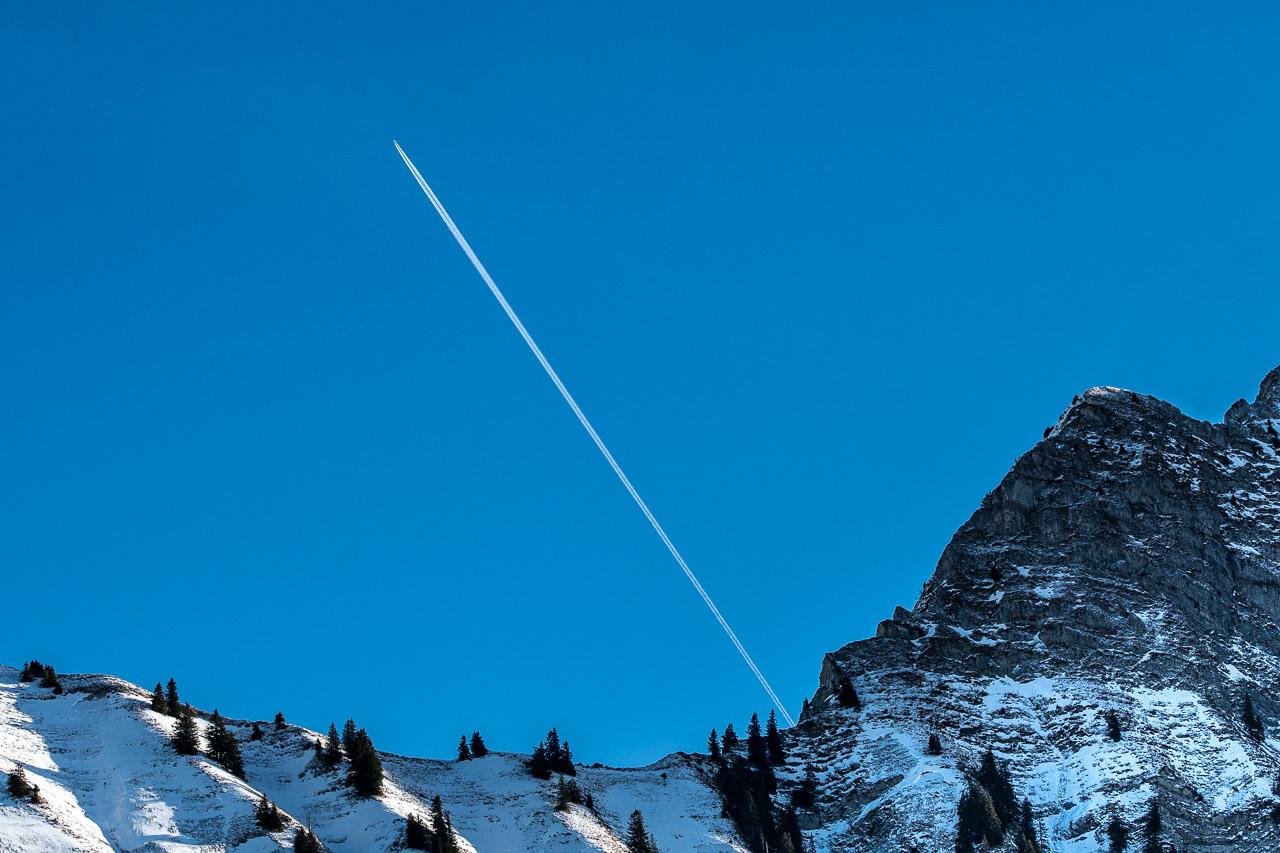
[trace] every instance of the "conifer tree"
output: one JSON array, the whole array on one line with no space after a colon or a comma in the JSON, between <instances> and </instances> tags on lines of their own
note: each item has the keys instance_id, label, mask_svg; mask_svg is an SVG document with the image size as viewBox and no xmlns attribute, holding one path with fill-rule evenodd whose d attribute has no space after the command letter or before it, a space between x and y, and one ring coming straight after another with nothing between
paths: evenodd
<instances>
[{"instance_id":1,"label":"conifer tree","mask_svg":"<svg viewBox=\"0 0 1280 853\"><path fill-rule=\"evenodd\" d=\"M942 754L942 749L939 737L936 733L930 733L926 752L930 755L937 756Z\"/></svg>"},{"instance_id":2,"label":"conifer tree","mask_svg":"<svg viewBox=\"0 0 1280 853\"><path fill-rule=\"evenodd\" d=\"M556 810L565 812L570 804L582 804L583 800L582 789L574 779L559 776L557 787Z\"/></svg>"},{"instance_id":3,"label":"conifer tree","mask_svg":"<svg viewBox=\"0 0 1280 853\"><path fill-rule=\"evenodd\" d=\"M406 849L429 851L434 844L434 837L423 819L412 813L407 819L404 845Z\"/></svg>"},{"instance_id":4,"label":"conifer tree","mask_svg":"<svg viewBox=\"0 0 1280 853\"><path fill-rule=\"evenodd\" d=\"M45 665L43 675L39 683L39 686L52 689L55 695L61 695L63 691L62 686L57 676L53 666Z\"/></svg>"},{"instance_id":5,"label":"conifer tree","mask_svg":"<svg viewBox=\"0 0 1280 853\"><path fill-rule=\"evenodd\" d=\"M172 741L175 751L182 755L195 755L199 753L199 733L194 710L188 703L180 707Z\"/></svg>"},{"instance_id":6,"label":"conifer tree","mask_svg":"<svg viewBox=\"0 0 1280 853\"><path fill-rule=\"evenodd\" d=\"M997 763L992 751L988 749L983 757L977 780L989 795L1000 821L1002 830L1008 830L1020 815L1018 804L1007 769Z\"/></svg>"},{"instance_id":7,"label":"conifer tree","mask_svg":"<svg viewBox=\"0 0 1280 853\"><path fill-rule=\"evenodd\" d=\"M29 683L34 680L31 670L30 662L24 662L20 675L20 683Z\"/></svg>"},{"instance_id":8,"label":"conifer tree","mask_svg":"<svg viewBox=\"0 0 1280 853\"><path fill-rule=\"evenodd\" d=\"M299 827L295 835L294 842L294 849L295 853L322 853L323 849L319 840L311 830L307 827Z\"/></svg>"},{"instance_id":9,"label":"conifer tree","mask_svg":"<svg viewBox=\"0 0 1280 853\"><path fill-rule=\"evenodd\" d=\"M1160 853L1161 849L1159 838L1162 828L1162 821L1157 799L1153 798L1143 821L1144 853Z\"/></svg>"},{"instance_id":10,"label":"conifer tree","mask_svg":"<svg viewBox=\"0 0 1280 853\"><path fill-rule=\"evenodd\" d=\"M530 774L536 778L546 780L551 778L551 763L547 753L545 742L541 742L536 746L532 752L528 766Z\"/></svg>"},{"instance_id":11,"label":"conifer tree","mask_svg":"<svg viewBox=\"0 0 1280 853\"><path fill-rule=\"evenodd\" d=\"M1261 742L1264 738L1264 728L1261 720L1256 713L1250 696L1246 693L1244 697L1242 711L1242 720L1249 735L1253 740Z\"/></svg>"},{"instance_id":12,"label":"conifer tree","mask_svg":"<svg viewBox=\"0 0 1280 853\"><path fill-rule=\"evenodd\" d=\"M252 726L252 727L249 739L252 741L257 741L263 739L264 733L259 723L255 721Z\"/></svg>"},{"instance_id":13,"label":"conifer tree","mask_svg":"<svg viewBox=\"0 0 1280 853\"><path fill-rule=\"evenodd\" d=\"M638 809L630 814L625 842L630 853L659 853L657 846L652 836L646 829L642 814Z\"/></svg>"},{"instance_id":14,"label":"conifer tree","mask_svg":"<svg viewBox=\"0 0 1280 853\"><path fill-rule=\"evenodd\" d=\"M722 753L718 733L714 727L710 732L707 744L708 753L711 759L718 761L722 759Z\"/></svg>"},{"instance_id":15,"label":"conifer tree","mask_svg":"<svg viewBox=\"0 0 1280 853\"><path fill-rule=\"evenodd\" d=\"M352 747L357 730L356 725L352 719L348 718L343 727L341 741L343 749L350 758Z\"/></svg>"},{"instance_id":16,"label":"conifer tree","mask_svg":"<svg viewBox=\"0 0 1280 853\"><path fill-rule=\"evenodd\" d=\"M242 758L236 738L227 728L216 707L210 719L210 726L207 738L208 742L208 754L210 759L221 765L231 773L240 778L245 778L245 772Z\"/></svg>"},{"instance_id":17,"label":"conifer tree","mask_svg":"<svg viewBox=\"0 0 1280 853\"><path fill-rule=\"evenodd\" d=\"M1029 799L1024 798L1018 830L1017 853L1042 853L1042 851L1034 821L1034 816Z\"/></svg>"},{"instance_id":18,"label":"conifer tree","mask_svg":"<svg viewBox=\"0 0 1280 853\"><path fill-rule=\"evenodd\" d=\"M560 752L558 765L556 769L560 772L572 776L576 775L576 769L570 747L569 740L564 740Z\"/></svg>"},{"instance_id":19,"label":"conifer tree","mask_svg":"<svg viewBox=\"0 0 1280 853\"><path fill-rule=\"evenodd\" d=\"M163 714L168 714L168 705L161 685L158 681L152 694L150 706L153 711Z\"/></svg>"},{"instance_id":20,"label":"conifer tree","mask_svg":"<svg viewBox=\"0 0 1280 853\"><path fill-rule=\"evenodd\" d=\"M726 727L722 739L722 749L725 754L736 752L740 744L740 740L735 731L731 722Z\"/></svg>"},{"instance_id":21,"label":"conifer tree","mask_svg":"<svg viewBox=\"0 0 1280 853\"><path fill-rule=\"evenodd\" d=\"M775 711L771 709L769 717L766 724L765 737L769 763L776 766L784 764L786 759L785 753L777 723Z\"/></svg>"},{"instance_id":22,"label":"conifer tree","mask_svg":"<svg viewBox=\"0 0 1280 853\"><path fill-rule=\"evenodd\" d=\"M443 809L441 797L437 794L433 799L431 808L432 828L434 836L433 853L458 853L459 849L454 834L448 814Z\"/></svg>"},{"instance_id":23,"label":"conifer tree","mask_svg":"<svg viewBox=\"0 0 1280 853\"><path fill-rule=\"evenodd\" d=\"M769 766L767 750L757 713L753 713L748 725L746 742L747 756L749 763L758 770L766 770Z\"/></svg>"},{"instance_id":24,"label":"conifer tree","mask_svg":"<svg viewBox=\"0 0 1280 853\"><path fill-rule=\"evenodd\" d=\"M1003 829L990 794L979 784L970 784L957 805L957 832L956 849L957 853L972 853L977 843L997 846L1003 843Z\"/></svg>"},{"instance_id":25,"label":"conifer tree","mask_svg":"<svg viewBox=\"0 0 1280 853\"><path fill-rule=\"evenodd\" d=\"M488 754L488 749L479 731L474 731L471 737L470 748L472 754L474 758L482 758Z\"/></svg>"},{"instance_id":26,"label":"conifer tree","mask_svg":"<svg viewBox=\"0 0 1280 853\"><path fill-rule=\"evenodd\" d=\"M331 722L325 745L323 756L324 763L330 768L335 767L341 762L342 756L342 752L338 735L336 725Z\"/></svg>"},{"instance_id":27,"label":"conifer tree","mask_svg":"<svg viewBox=\"0 0 1280 853\"><path fill-rule=\"evenodd\" d=\"M538 778L549 779L552 771L571 776L577 775L568 741L561 742L557 729L553 727L540 745L541 749L535 748L534 754L529 765L532 775Z\"/></svg>"},{"instance_id":28,"label":"conifer tree","mask_svg":"<svg viewBox=\"0 0 1280 853\"><path fill-rule=\"evenodd\" d=\"M1118 815L1111 820L1105 831L1109 841L1109 849L1110 853L1122 853L1127 845L1128 841L1128 829Z\"/></svg>"},{"instance_id":29,"label":"conifer tree","mask_svg":"<svg viewBox=\"0 0 1280 853\"><path fill-rule=\"evenodd\" d=\"M383 793L383 773L381 763L371 739L362 727L352 737L352 745L349 756L351 764L348 779L357 796L372 797Z\"/></svg>"},{"instance_id":30,"label":"conifer tree","mask_svg":"<svg viewBox=\"0 0 1280 853\"><path fill-rule=\"evenodd\" d=\"M275 716L274 721L274 728L278 731L286 729L286 722L285 717L281 711L278 711Z\"/></svg>"},{"instance_id":31,"label":"conifer tree","mask_svg":"<svg viewBox=\"0 0 1280 853\"><path fill-rule=\"evenodd\" d=\"M169 716L178 716L182 708L175 679L171 678L167 683L166 702Z\"/></svg>"},{"instance_id":32,"label":"conifer tree","mask_svg":"<svg viewBox=\"0 0 1280 853\"><path fill-rule=\"evenodd\" d=\"M1113 709L1106 712L1107 735L1113 741L1117 741L1121 740L1122 735L1120 723L1118 716Z\"/></svg>"},{"instance_id":33,"label":"conifer tree","mask_svg":"<svg viewBox=\"0 0 1280 853\"><path fill-rule=\"evenodd\" d=\"M256 821L261 828L268 832L279 832L284 828L285 824L283 816L275 804L268 800L264 793L255 807L254 813Z\"/></svg>"},{"instance_id":34,"label":"conifer tree","mask_svg":"<svg viewBox=\"0 0 1280 853\"><path fill-rule=\"evenodd\" d=\"M472 754L468 744L467 739L464 734L460 739L457 751L457 762L472 760Z\"/></svg>"},{"instance_id":35,"label":"conifer tree","mask_svg":"<svg viewBox=\"0 0 1280 853\"><path fill-rule=\"evenodd\" d=\"M560 740L557 728L552 727L547 734L544 740L546 747L549 759L554 763L560 754L561 746Z\"/></svg>"},{"instance_id":36,"label":"conifer tree","mask_svg":"<svg viewBox=\"0 0 1280 853\"><path fill-rule=\"evenodd\" d=\"M40 661L33 659L29 662L28 673L29 677L28 681L34 681L43 678L45 667Z\"/></svg>"},{"instance_id":37,"label":"conifer tree","mask_svg":"<svg viewBox=\"0 0 1280 853\"><path fill-rule=\"evenodd\" d=\"M38 788L31 783L22 766L17 766L14 771L8 774L7 786L10 795L17 800L29 799L38 802Z\"/></svg>"}]
</instances>

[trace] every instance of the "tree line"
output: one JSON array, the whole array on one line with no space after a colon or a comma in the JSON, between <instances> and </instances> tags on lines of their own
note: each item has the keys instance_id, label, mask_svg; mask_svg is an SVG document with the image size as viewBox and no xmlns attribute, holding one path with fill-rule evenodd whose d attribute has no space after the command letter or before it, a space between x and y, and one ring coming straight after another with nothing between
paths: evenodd
<instances>
[{"instance_id":1,"label":"tree line","mask_svg":"<svg viewBox=\"0 0 1280 853\"><path fill-rule=\"evenodd\" d=\"M803 842L796 811L798 807L812 807L817 780L812 780L815 790L807 793L802 789L799 793L793 792L791 804L783 809L776 806L773 799L779 785L774 768L785 764L786 753L775 715L772 711L763 729L757 715L753 713L747 727L745 740L741 739L730 722L721 736L712 728L707 741L708 754L716 766L713 783L721 797L725 815L731 819L745 843L754 852L801 853Z\"/></svg>"},{"instance_id":2,"label":"tree line","mask_svg":"<svg viewBox=\"0 0 1280 853\"><path fill-rule=\"evenodd\" d=\"M64 689L52 665L43 664L36 659L24 663L20 675L20 683L27 683L38 682L38 686L52 689L54 695L63 695Z\"/></svg>"}]
</instances>

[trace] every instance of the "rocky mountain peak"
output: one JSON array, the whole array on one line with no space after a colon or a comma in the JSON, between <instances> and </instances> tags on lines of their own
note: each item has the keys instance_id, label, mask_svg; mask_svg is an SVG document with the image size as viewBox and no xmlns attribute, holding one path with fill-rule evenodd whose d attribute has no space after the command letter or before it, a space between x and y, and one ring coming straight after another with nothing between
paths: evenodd
<instances>
[{"instance_id":1,"label":"rocky mountain peak","mask_svg":"<svg viewBox=\"0 0 1280 853\"><path fill-rule=\"evenodd\" d=\"M1255 410L1259 411L1262 417L1275 418L1280 417L1280 366L1277 366L1263 378L1254 406Z\"/></svg>"},{"instance_id":2,"label":"rocky mountain peak","mask_svg":"<svg viewBox=\"0 0 1280 853\"><path fill-rule=\"evenodd\" d=\"M1229 423L1242 423L1252 419L1263 420L1280 419L1280 365L1272 370L1262 379L1257 396L1251 405L1244 399L1237 400L1227 411L1225 420Z\"/></svg>"},{"instance_id":3,"label":"rocky mountain peak","mask_svg":"<svg viewBox=\"0 0 1280 853\"><path fill-rule=\"evenodd\" d=\"M956 802L988 746L1009 767L1020 795L1029 798L1053 850L1105 850L1104 827L1115 818L1134 824L1154 800L1165 815L1166 841L1200 850L1274 850L1280 843L1270 815L1280 742L1251 736L1241 718L1246 696L1263 718L1280 722L1280 578L1280 439L1269 419L1280 413L1279 368L1266 376L1255 404L1237 404L1222 425L1199 421L1154 397L1108 386L1079 394L1043 439L1023 455L952 539L912 610L899 609L868 638L830 653L798 736L846 758L827 780L825 808L832 850L950 849ZM924 751L931 733L945 744L942 756ZM1106 733L1113 717L1125 732L1118 742ZM854 692L861 698L856 709L839 701Z\"/></svg>"}]
</instances>

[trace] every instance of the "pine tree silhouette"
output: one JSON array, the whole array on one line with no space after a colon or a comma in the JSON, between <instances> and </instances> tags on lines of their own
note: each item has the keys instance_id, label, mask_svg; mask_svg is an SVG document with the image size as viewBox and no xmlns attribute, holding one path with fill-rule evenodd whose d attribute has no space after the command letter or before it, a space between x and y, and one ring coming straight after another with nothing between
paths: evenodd
<instances>
[{"instance_id":1,"label":"pine tree silhouette","mask_svg":"<svg viewBox=\"0 0 1280 853\"><path fill-rule=\"evenodd\" d=\"M161 685L158 681L152 694L150 708L157 713L168 714L168 704Z\"/></svg>"},{"instance_id":2,"label":"pine tree silhouette","mask_svg":"<svg viewBox=\"0 0 1280 853\"><path fill-rule=\"evenodd\" d=\"M341 762L342 756L342 751L336 727L333 723L331 723L325 744L324 752L322 757L325 764L330 768L335 767Z\"/></svg>"},{"instance_id":3,"label":"pine tree silhouette","mask_svg":"<svg viewBox=\"0 0 1280 853\"><path fill-rule=\"evenodd\" d=\"M548 756L545 741L537 745L532 752L527 766L531 775L536 778L546 780L551 778L551 763Z\"/></svg>"},{"instance_id":4,"label":"pine tree silhouette","mask_svg":"<svg viewBox=\"0 0 1280 853\"><path fill-rule=\"evenodd\" d=\"M1151 803L1143 821L1144 853L1160 853L1161 847L1159 836L1162 830L1162 820L1157 799L1152 799Z\"/></svg>"},{"instance_id":5,"label":"pine tree silhouette","mask_svg":"<svg viewBox=\"0 0 1280 853\"><path fill-rule=\"evenodd\" d=\"M785 753L777 723L775 711L771 709L766 725L765 738L769 763L776 766L784 764L786 759Z\"/></svg>"},{"instance_id":6,"label":"pine tree silhouette","mask_svg":"<svg viewBox=\"0 0 1280 853\"><path fill-rule=\"evenodd\" d=\"M1107 827L1106 832L1109 842L1109 849L1110 853L1122 853L1127 845L1128 841L1128 829L1118 816L1115 816Z\"/></svg>"},{"instance_id":7,"label":"pine tree silhouette","mask_svg":"<svg viewBox=\"0 0 1280 853\"><path fill-rule=\"evenodd\" d=\"M460 738L457 750L457 762L472 760L472 754L465 735Z\"/></svg>"},{"instance_id":8,"label":"pine tree silhouette","mask_svg":"<svg viewBox=\"0 0 1280 853\"><path fill-rule=\"evenodd\" d=\"M769 767L769 763L766 744L762 734L761 727L757 713L752 713L747 729L746 747L748 760L753 767L759 770L765 770Z\"/></svg>"},{"instance_id":9,"label":"pine tree silhouette","mask_svg":"<svg viewBox=\"0 0 1280 853\"><path fill-rule=\"evenodd\" d=\"M404 845L406 849L429 851L434 843L433 834L422 819L412 813L407 819Z\"/></svg>"},{"instance_id":10,"label":"pine tree silhouette","mask_svg":"<svg viewBox=\"0 0 1280 853\"><path fill-rule=\"evenodd\" d=\"M714 760L718 761L722 759L721 747L717 731L714 727L710 732L707 743L708 754Z\"/></svg>"},{"instance_id":11,"label":"pine tree silhouette","mask_svg":"<svg viewBox=\"0 0 1280 853\"><path fill-rule=\"evenodd\" d=\"M294 842L294 849L295 853L322 853L323 849L319 840L309 828L300 826L295 835Z\"/></svg>"},{"instance_id":12,"label":"pine tree silhouette","mask_svg":"<svg viewBox=\"0 0 1280 853\"><path fill-rule=\"evenodd\" d=\"M186 704L180 707L172 741L175 751L182 755L195 755L199 753L199 735L194 710L190 705Z\"/></svg>"},{"instance_id":13,"label":"pine tree silhouette","mask_svg":"<svg viewBox=\"0 0 1280 853\"><path fill-rule=\"evenodd\" d=\"M268 832L279 832L284 828L285 824L283 816L275 804L269 801L264 793L255 807L255 820L261 828Z\"/></svg>"},{"instance_id":14,"label":"pine tree silhouette","mask_svg":"<svg viewBox=\"0 0 1280 853\"><path fill-rule=\"evenodd\" d=\"M356 724L352 719L348 718L343 727L341 743L344 751L350 756L354 740L357 730Z\"/></svg>"},{"instance_id":15,"label":"pine tree silhouette","mask_svg":"<svg viewBox=\"0 0 1280 853\"><path fill-rule=\"evenodd\" d=\"M1117 741L1121 740L1122 734L1119 718L1114 710L1108 710L1105 716L1106 720L1108 737L1113 741Z\"/></svg>"},{"instance_id":16,"label":"pine tree silhouette","mask_svg":"<svg viewBox=\"0 0 1280 853\"><path fill-rule=\"evenodd\" d=\"M245 778L245 772L242 758L236 738L227 728L216 707L210 719L210 726L207 738L208 742L208 754L210 759L221 765L231 773L240 778Z\"/></svg>"},{"instance_id":17,"label":"pine tree silhouette","mask_svg":"<svg viewBox=\"0 0 1280 853\"><path fill-rule=\"evenodd\" d=\"M31 783L22 766L17 766L15 770L8 774L7 785L9 793L13 798L20 800L25 799L35 801L38 796L38 788Z\"/></svg>"},{"instance_id":18,"label":"pine tree silhouette","mask_svg":"<svg viewBox=\"0 0 1280 853\"><path fill-rule=\"evenodd\" d=\"M992 752L989 748L983 757L977 780L989 795L1000 821L1002 829L1008 830L1020 816L1020 810L1007 769L1002 765L998 764Z\"/></svg>"},{"instance_id":19,"label":"pine tree silhouette","mask_svg":"<svg viewBox=\"0 0 1280 853\"><path fill-rule=\"evenodd\" d=\"M1029 799L1023 799L1020 821L1018 831L1017 847L1018 853L1042 853L1042 849L1037 835L1032 808Z\"/></svg>"},{"instance_id":20,"label":"pine tree silhouette","mask_svg":"<svg viewBox=\"0 0 1280 853\"><path fill-rule=\"evenodd\" d=\"M482 758L488 754L488 749L479 731L474 731L471 737L470 746L471 753L474 758Z\"/></svg>"},{"instance_id":21,"label":"pine tree silhouette","mask_svg":"<svg viewBox=\"0 0 1280 853\"><path fill-rule=\"evenodd\" d=\"M381 763L371 739L362 727L352 737L352 746L348 756L351 763L348 780L358 796L367 797L377 796L383 792L383 773Z\"/></svg>"},{"instance_id":22,"label":"pine tree silhouette","mask_svg":"<svg viewBox=\"0 0 1280 853\"><path fill-rule=\"evenodd\" d=\"M1256 713L1250 696L1246 693L1244 697L1242 711L1242 720L1249 735L1253 740L1261 742L1264 738L1264 728L1261 720Z\"/></svg>"},{"instance_id":23,"label":"pine tree silhouette","mask_svg":"<svg viewBox=\"0 0 1280 853\"><path fill-rule=\"evenodd\" d=\"M166 702L169 716L178 716L181 710L181 705L177 685L175 680L172 677L167 683Z\"/></svg>"},{"instance_id":24,"label":"pine tree silhouette","mask_svg":"<svg viewBox=\"0 0 1280 853\"><path fill-rule=\"evenodd\" d=\"M647 830L640 810L634 810L630 816L625 841L630 853L659 853L657 846L651 834Z\"/></svg>"},{"instance_id":25,"label":"pine tree silhouette","mask_svg":"<svg viewBox=\"0 0 1280 853\"><path fill-rule=\"evenodd\" d=\"M957 806L957 832L956 849L957 853L969 853L975 849L975 845L984 844L995 847L1001 845L1004 839L1002 824L990 795L981 785L971 783L962 796Z\"/></svg>"},{"instance_id":26,"label":"pine tree silhouette","mask_svg":"<svg viewBox=\"0 0 1280 853\"><path fill-rule=\"evenodd\" d=\"M437 794L433 799L431 808L432 830L434 836L433 853L458 853L459 849L454 834L448 814L443 809L441 798Z\"/></svg>"}]
</instances>

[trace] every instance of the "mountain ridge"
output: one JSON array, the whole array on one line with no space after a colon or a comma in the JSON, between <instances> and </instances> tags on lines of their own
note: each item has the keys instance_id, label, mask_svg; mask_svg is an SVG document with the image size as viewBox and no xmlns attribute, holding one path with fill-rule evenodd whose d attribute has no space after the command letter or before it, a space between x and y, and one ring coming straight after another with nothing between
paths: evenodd
<instances>
[{"instance_id":1,"label":"mountain ridge","mask_svg":"<svg viewBox=\"0 0 1280 853\"><path fill-rule=\"evenodd\" d=\"M1279 743L1243 733L1242 706L1246 693L1265 719L1275 719L1274 688L1280 684L1280 554L1274 534L1280 529L1280 444L1274 421L1280 389L1280 368L1266 375L1254 404L1235 404L1219 425L1191 418L1169 403L1125 389L1098 387L1077 396L1044 438L1020 458L948 544L914 607L880 623L875 635L828 654L799 737L819 740L823 752L849 755L872 779L823 779L824 831L832 850L873 850L887 843L930 849L954 843L956 802L987 745L1008 765L1054 850L1105 850L1104 827L1114 818L1133 826L1153 800L1165 811L1164 841L1198 850L1274 850L1278 840L1270 817ZM835 707L836 695L847 680L862 698L862 713ZM942 735L945 756L927 757L922 750L928 731ZM1106 714L1124 719L1122 740L1105 742Z\"/></svg>"},{"instance_id":2,"label":"mountain ridge","mask_svg":"<svg viewBox=\"0 0 1280 853\"><path fill-rule=\"evenodd\" d=\"M1026 806L1036 850L1075 853L1108 849L1116 825L1147 850L1248 853L1280 849L1280 742L1272 732L1280 713L1280 410L1279 366L1264 377L1253 402L1236 401L1218 423L1195 419L1157 397L1103 385L1085 390L1015 463L950 540L912 609L898 606L873 634L824 655L816 689L795 727L783 733L786 759L772 770L776 808L795 803L806 846L833 853L957 849L958 802L975 785L988 750ZM641 809L663 851L759 851L761 842L728 818L715 758L678 752L639 769L578 765L578 779L599 806L555 809L555 782L532 779L520 754L495 753L477 762L450 762L380 753L389 782L384 796L362 801L314 764L316 733L295 726L248 745L245 720L227 721L245 744L247 784L203 758L183 759L167 747L172 720L145 708L148 692L111 676L64 676L66 695L17 683L15 670L0 667L0 771L20 763L38 778L53 816L0 798L0 850L251 850L288 847L290 838L252 831L252 801L265 793L295 821L311 822L329 850L399 849L405 819L440 794L466 850L544 849L626 851L621 838L627 814ZM1017 850L1026 833L1007 826L1001 850ZM129 760L112 769L92 757L121 751ZM808 778L817 785L812 805L797 796ZM1154 807L1163 817L1157 832L1146 818Z\"/></svg>"}]
</instances>

